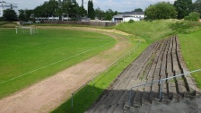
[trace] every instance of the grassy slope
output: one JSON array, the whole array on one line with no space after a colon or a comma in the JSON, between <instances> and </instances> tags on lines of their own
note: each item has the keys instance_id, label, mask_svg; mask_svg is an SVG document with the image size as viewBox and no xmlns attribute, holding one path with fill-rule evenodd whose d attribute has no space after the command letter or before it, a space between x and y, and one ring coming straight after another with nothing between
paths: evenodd
<instances>
[{"instance_id":1,"label":"grassy slope","mask_svg":"<svg viewBox=\"0 0 201 113\"><path fill-rule=\"evenodd\" d=\"M143 21L131 23L122 23L115 27L115 29L121 30L129 33L140 37L144 39L149 43L150 43L156 40L163 38L172 34L173 34L172 28L171 30L169 26L174 23L176 22L173 20L157 20L155 21Z\"/></svg>"},{"instance_id":2,"label":"grassy slope","mask_svg":"<svg viewBox=\"0 0 201 113\"><path fill-rule=\"evenodd\" d=\"M187 64L187 65L190 70L194 70L200 68L201 68L201 62L200 58L201 54L200 48L201 38L201 32L200 27L201 29L201 23L195 22L182 21L174 20L157 20L153 21L145 21L130 23L122 23L117 26L116 29L124 31L138 36L146 40L149 44L153 42L154 41L158 40L173 34L178 34L179 32L179 37L181 45L182 52L184 59ZM198 75L201 73L197 73L193 75L199 87L201 88L201 76Z\"/></svg>"},{"instance_id":3,"label":"grassy slope","mask_svg":"<svg viewBox=\"0 0 201 113\"><path fill-rule=\"evenodd\" d=\"M46 29L48 30L40 29L39 31L40 35L33 35L31 36L27 33L23 34L21 33L16 36L14 29L0 29L0 73L0 98L1 98L31 84L54 74L57 72L86 59L98 53L111 47L116 43L114 39L104 35L90 32L75 31L69 30L62 30ZM88 49L89 51L81 55L81 56L77 54L87 51ZM96 45L103 45L108 44L103 47L99 47Z\"/></svg>"},{"instance_id":4,"label":"grassy slope","mask_svg":"<svg viewBox=\"0 0 201 113\"><path fill-rule=\"evenodd\" d=\"M201 57L200 59L201 53L201 30L198 31L190 34L181 34L177 35L179 36L180 46L181 44L182 54L184 59L187 65L187 66L190 70L194 70L199 69L201 68ZM196 81L199 88L201 88L201 72L200 72L193 74L193 75Z\"/></svg>"}]
</instances>

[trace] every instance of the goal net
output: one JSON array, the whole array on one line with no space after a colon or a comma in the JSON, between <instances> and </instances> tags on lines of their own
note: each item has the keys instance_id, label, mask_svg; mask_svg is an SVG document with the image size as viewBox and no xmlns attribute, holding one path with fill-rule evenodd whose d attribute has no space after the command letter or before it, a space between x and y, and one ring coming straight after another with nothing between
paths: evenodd
<instances>
[{"instance_id":1,"label":"goal net","mask_svg":"<svg viewBox=\"0 0 201 113\"><path fill-rule=\"evenodd\" d=\"M17 35L20 31L20 29L22 33L29 33L30 35L37 34L38 34L38 30L36 26L17 26L15 27L16 31L16 33Z\"/></svg>"}]
</instances>

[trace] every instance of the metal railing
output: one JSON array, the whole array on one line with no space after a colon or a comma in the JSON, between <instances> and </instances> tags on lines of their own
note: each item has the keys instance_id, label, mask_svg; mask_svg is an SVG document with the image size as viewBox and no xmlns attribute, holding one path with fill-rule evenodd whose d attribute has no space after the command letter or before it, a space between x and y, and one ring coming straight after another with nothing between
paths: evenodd
<instances>
[{"instance_id":1,"label":"metal railing","mask_svg":"<svg viewBox=\"0 0 201 113\"><path fill-rule=\"evenodd\" d=\"M146 87L147 86L151 86L155 83L160 83L158 84L162 85L162 87L160 87L159 93L159 97L160 101L162 98L163 85L164 81L175 78L185 76L185 77L188 76L193 73L201 71L201 69L198 69L190 72L186 72L182 74L180 74L166 78L160 79L161 80L156 80L149 82L141 84L131 87L129 94L129 98L128 99L129 105L131 105L132 91L134 89L142 86Z\"/></svg>"}]
</instances>

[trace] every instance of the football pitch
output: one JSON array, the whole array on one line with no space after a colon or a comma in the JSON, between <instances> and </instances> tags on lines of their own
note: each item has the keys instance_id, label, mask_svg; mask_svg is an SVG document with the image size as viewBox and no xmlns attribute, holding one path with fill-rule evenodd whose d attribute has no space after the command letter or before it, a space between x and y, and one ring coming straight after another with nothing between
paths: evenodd
<instances>
[{"instance_id":1,"label":"football pitch","mask_svg":"<svg viewBox=\"0 0 201 113\"><path fill-rule=\"evenodd\" d=\"M39 29L39 34L35 35L29 35L29 32L27 31L16 34L14 29L0 29L0 98L4 97L30 85L50 76L71 66L95 55L99 53L104 50L111 48L116 43L115 39L105 35L93 32L74 30L54 29L48 28L50 29Z\"/></svg>"}]
</instances>

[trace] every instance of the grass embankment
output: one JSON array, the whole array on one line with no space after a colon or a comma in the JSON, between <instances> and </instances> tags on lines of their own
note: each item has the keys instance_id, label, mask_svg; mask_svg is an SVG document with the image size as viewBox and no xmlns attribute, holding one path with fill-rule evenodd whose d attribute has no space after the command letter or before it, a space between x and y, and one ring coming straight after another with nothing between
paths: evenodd
<instances>
[{"instance_id":1,"label":"grass embankment","mask_svg":"<svg viewBox=\"0 0 201 113\"><path fill-rule=\"evenodd\" d=\"M177 21L175 20L157 20L155 21L144 21L129 23L122 23L115 27L115 29L123 31L140 37L144 39L149 43L153 43L152 42L160 39L171 35L174 34L174 31L169 27Z\"/></svg>"},{"instance_id":2,"label":"grass embankment","mask_svg":"<svg viewBox=\"0 0 201 113\"><path fill-rule=\"evenodd\" d=\"M15 92L34 83L52 75L68 67L91 57L106 49L110 48L114 45L116 41L112 38L108 36L102 34L90 32L82 31L78 31L58 29L39 29L39 35L29 35L29 31L24 33L20 32L16 35L14 29L0 29L0 89L0 98Z\"/></svg>"},{"instance_id":3,"label":"grass embankment","mask_svg":"<svg viewBox=\"0 0 201 113\"><path fill-rule=\"evenodd\" d=\"M191 71L193 70L200 69L201 67L201 49L200 51L201 47L201 29L193 33L189 34L181 34L177 35L179 36L180 45L181 45L182 54L187 66ZM193 78L194 77L198 87L201 88L201 72L196 72L198 73L193 74Z\"/></svg>"},{"instance_id":4,"label":"grass embankment","mask_svg":"<svg viewBox=\"0 0 201 113\"><path fill-rule=\"evenodd\" d=\"M180 40L182 54L187 65L187 66L190 70L194 70L200 68L201 68L201 58L200 60L201 52L200 50L201 46L201 23L199 22L184 21L178 20L157 20L153 21L145 21L130 23L122 23L115 27L116 29L124 31L128 33L133 34L145 39L150 45L153 41L154 41L167 37L171 35L176 35L177 33ZM193 76L195 79L197 83L199 88L201 88L201 76L199 76L201 73L195 73L197 74L193 74Z\"/></svg>"},{"instance_id":5,"label":"grass embankment","mask_svg":"<svg viewBox=\"0 0 201 113\"><path fill-rule=\"evenodd\" d=\"M16 25L17 27L17 23L13 22L4 21L0 21L0 28L15 28Z\"/></svg>"}]
</instances>

